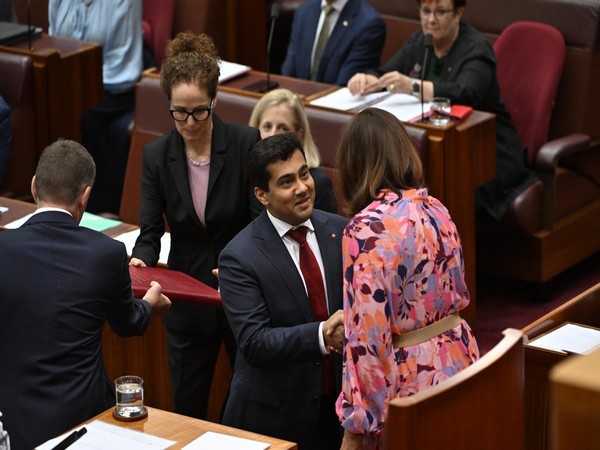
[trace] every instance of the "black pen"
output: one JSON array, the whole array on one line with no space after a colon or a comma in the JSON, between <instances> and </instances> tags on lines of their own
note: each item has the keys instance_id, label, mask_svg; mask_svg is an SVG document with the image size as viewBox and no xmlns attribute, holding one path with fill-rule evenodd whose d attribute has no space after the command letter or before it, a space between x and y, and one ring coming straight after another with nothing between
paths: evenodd
<instances>
[{"instance_id":1,"label":"black pen","mask_svg":"<svg viewBox=\"0 0 600 450\"><path fill-rule=\"evenodd\" d=\"M87 432L87 428L83 427L81 429L73 432L62 441L53 448L52 450L63 450L67 448L74 443Z\"/></svg>"}]
</instances>

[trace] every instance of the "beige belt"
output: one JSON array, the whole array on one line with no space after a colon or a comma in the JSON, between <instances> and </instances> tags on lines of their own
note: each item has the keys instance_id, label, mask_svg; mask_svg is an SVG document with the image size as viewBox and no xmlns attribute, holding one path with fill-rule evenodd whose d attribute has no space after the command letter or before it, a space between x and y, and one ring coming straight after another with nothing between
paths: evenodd
<instances>
[{"instance_id":1,"label":"beige belt","mask_svg":"<svg viewBox=\"0 0 600 450\"><path fill-rule=\"evenodd\" d=\"M393 346L394 349L416 345L429 340L444 333L449 330L457 326L462 322L458 312L443 318L437 321L432 324L419 329L401 334L394 334L392 338Z\"/></svg>"}]
</instances>

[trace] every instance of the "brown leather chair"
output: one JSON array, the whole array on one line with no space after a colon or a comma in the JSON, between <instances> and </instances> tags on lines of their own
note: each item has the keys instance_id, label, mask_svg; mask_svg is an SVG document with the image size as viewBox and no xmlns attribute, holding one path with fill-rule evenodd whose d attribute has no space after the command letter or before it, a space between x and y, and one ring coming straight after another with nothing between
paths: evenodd
<instances>
[{"instance_id":1,"label":"brown leather chair","mask_svg":"<svg viewBox=\"0 0 600 450\"><path fill-rule=\"evenodd\" d=\"M0 94L11 108L12 130L12 138L7 175L4 186L0 186L0 191L6 196L26 197L30 196L31 179L35 172L37 161L37 151L35 127L35 107L33 69L33 63L30 56L0 52Z\"/></svg>"},{"instance_id":2,"label":"brown leather chair","mask_svg":"<svg viewBox=\"0 0 600 450\"><path fill-rule=\"evenodd\" d=\"M502 341L472 365L445 381L411 396L393 400L390 404L384 430L384 450L436 450L444 448L452 448L464 450L523 450L525 445L524 418L524 361L522 332L512 329L506 329Z\"/></svg>"},{"instance_id":3,"label":"brown leather chair","mask_svg":"<svg viewBox=\"0 0 600 450\"><path fill-rule=\"evenodd\" d=\"M502 221L481 227L478 231L478 270L535 283L545 288L540 294L547 295L553 277L600 250L600 150L598 145L590 146L590 138L583 134L573 134L549 141L548 136L564 53L564 41L558 31L549 25L531 22L515 22L500 35L494 46L498 62L497 71L502 95L522 143L527 149L528 162L539 176L540 180L518 195L511 203Z\"/></svg>"}]
</instances>

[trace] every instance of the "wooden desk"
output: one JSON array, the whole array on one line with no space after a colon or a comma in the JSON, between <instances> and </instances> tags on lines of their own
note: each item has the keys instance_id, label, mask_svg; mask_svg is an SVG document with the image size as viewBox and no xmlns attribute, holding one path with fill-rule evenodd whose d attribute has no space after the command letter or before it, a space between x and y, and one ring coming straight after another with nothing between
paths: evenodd
<instances>
[{"instance_id":1,"label":"wooden desk","mask_svg":"<svg viewBox=\"0 0 600 450\"><path fill-rule=\"evenodd\" d=\"M177 443L168 449L180 449L208 431L263 442L270 444L269 450L296 450L298 446L294 443L246 431L184 416L147 406L149 415L144 419L132 422L117 421L112 415L112 408L85 422L88 423L94 420L98 420L132 430L149 434L171 440ZM145 380L145 387L149 383Z\"/></svg>"},{"instance_id":2,"label":"wooden desk","mask_svg":"<svg viewBox=\"0 0 600 450\"><path fill-rule=\"evenodd\" d=\"M61 137L81 142L81 113L86 109L96 106L102 101L103 95L102 68L102 48L98 44L43 34L32 42L33 49L29 50L28 43L24 42L13 46L0 46L0 51L30 56L34 62L34 73L36 129L31 131L36 133L36 141L38 156L46 146Z\"/></svg>"},{"instance_id":3,"label":"wooden desk","mask_svg":"<svg viewBox=\"0 0 600 450\"><path fill-rule=\"evenodd\" d=\"M549 434L549 373L554 365L569 357L561 353L541 349L525 345L525 401L526 449L531 450L543 450L550 449ZM522 330L527 339L531 339L552 329L567 321L593 326L600 327L600 283L542 317L529 325Z\"/></svg>"}]
</instances>

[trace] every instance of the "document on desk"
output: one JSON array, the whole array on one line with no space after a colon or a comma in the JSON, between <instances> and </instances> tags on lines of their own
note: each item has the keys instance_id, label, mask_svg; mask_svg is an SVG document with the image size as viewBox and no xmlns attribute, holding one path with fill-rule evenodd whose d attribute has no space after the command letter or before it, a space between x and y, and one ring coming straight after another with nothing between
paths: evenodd
<instances>
[{"instance_id":1,"label":"document on desk","mask_svg":"<svg viewBox=\"0 0 600 450\"><path fill-rule=\"evenodd\" d=\"M166 449L177 443L173 441L148 434L113 425L99 420L96 420L84 426L87 428L87 433L70 446L68 450L155 450ZM61 436L50 440L35 448L38 450L50 450L67 436L71 432L67 432Z\"/></svg>"},{"instance_id":2,"label":"document on desk","mask_svg":"<svg viewBox=\"0 0 600 450\"><path fill-rule=\"evenodd\" d=\"M209 449L230 450L262 450L270 448L270 444L253 440L231 436L208 431L187 445L182 448L182 450L205 450Z\"/></svg>"},{"instance_id":3,"label":"document on desk","mask_svg":"<svg viewBox=\"0 0 600 450\"><path fill-rule=\"evenodd\" d=\"M123 233L113 238L124 243L126 248L127 254L131 256L137 238L141 230L138 228L131 231ZM159 256L159 263L166 265L167 263L171 244L170 233L167 232L162 235L161 241L161 248Z\"/></svg>"},{"instance_id":4,"label":"document on desk","mask_svg":"<svg viewBox=\"0 0 600 450\"><path fill-rule=\"evenodd\" d=\"M310 102L311 105L346 111L355 110L361 110L369 106L374 105L384 98L385 98L393 94L386 91L372 93L364 95L353 95L348 88L344 87L337 90L327 95L318 98Z\"/></svg>"},{"instance_id":5,"label":"document on desk","mask_svg":"<svg viewBox=\"0 0 600 450\"><path fill-rule=\"evenodd\" d=\"M351 94L348 88L341 88L327 95L313 100L310 105L325 107L333 109L348 111L359 111L367 107L374 107L388 111L402 121L407 122L418 120L421 118L422 108L426 118L430 109L430 103L426 102L421 106L421 101L412 95L404 94L393 94L387 91L372 93L364 95L355 95Z\"/></svg>"},{"instance_id":6,"label":"document on desk","mask_svg":"<svg viewBox=\"0 0 600 450\"><path fill-rule=\"evenodd\" d=\"M528 342L527 345L531 347L535 347L567 354L571 353L576 354L588 354L600 347L600 329L568 322Z\"/></svg>"},{"instance_id":7,"label":"document on desk","mask_svg":"<svg viewBox=\"0 0 600 450\"><path fill-rule=\"evenodd\" d=\"M228 80L232 79L245 73L251 70L251 67L244 65L236 63L221 60L219 63L220 72L219 79L219 83L222 83Z\"/></svg>"}]
</instances>

